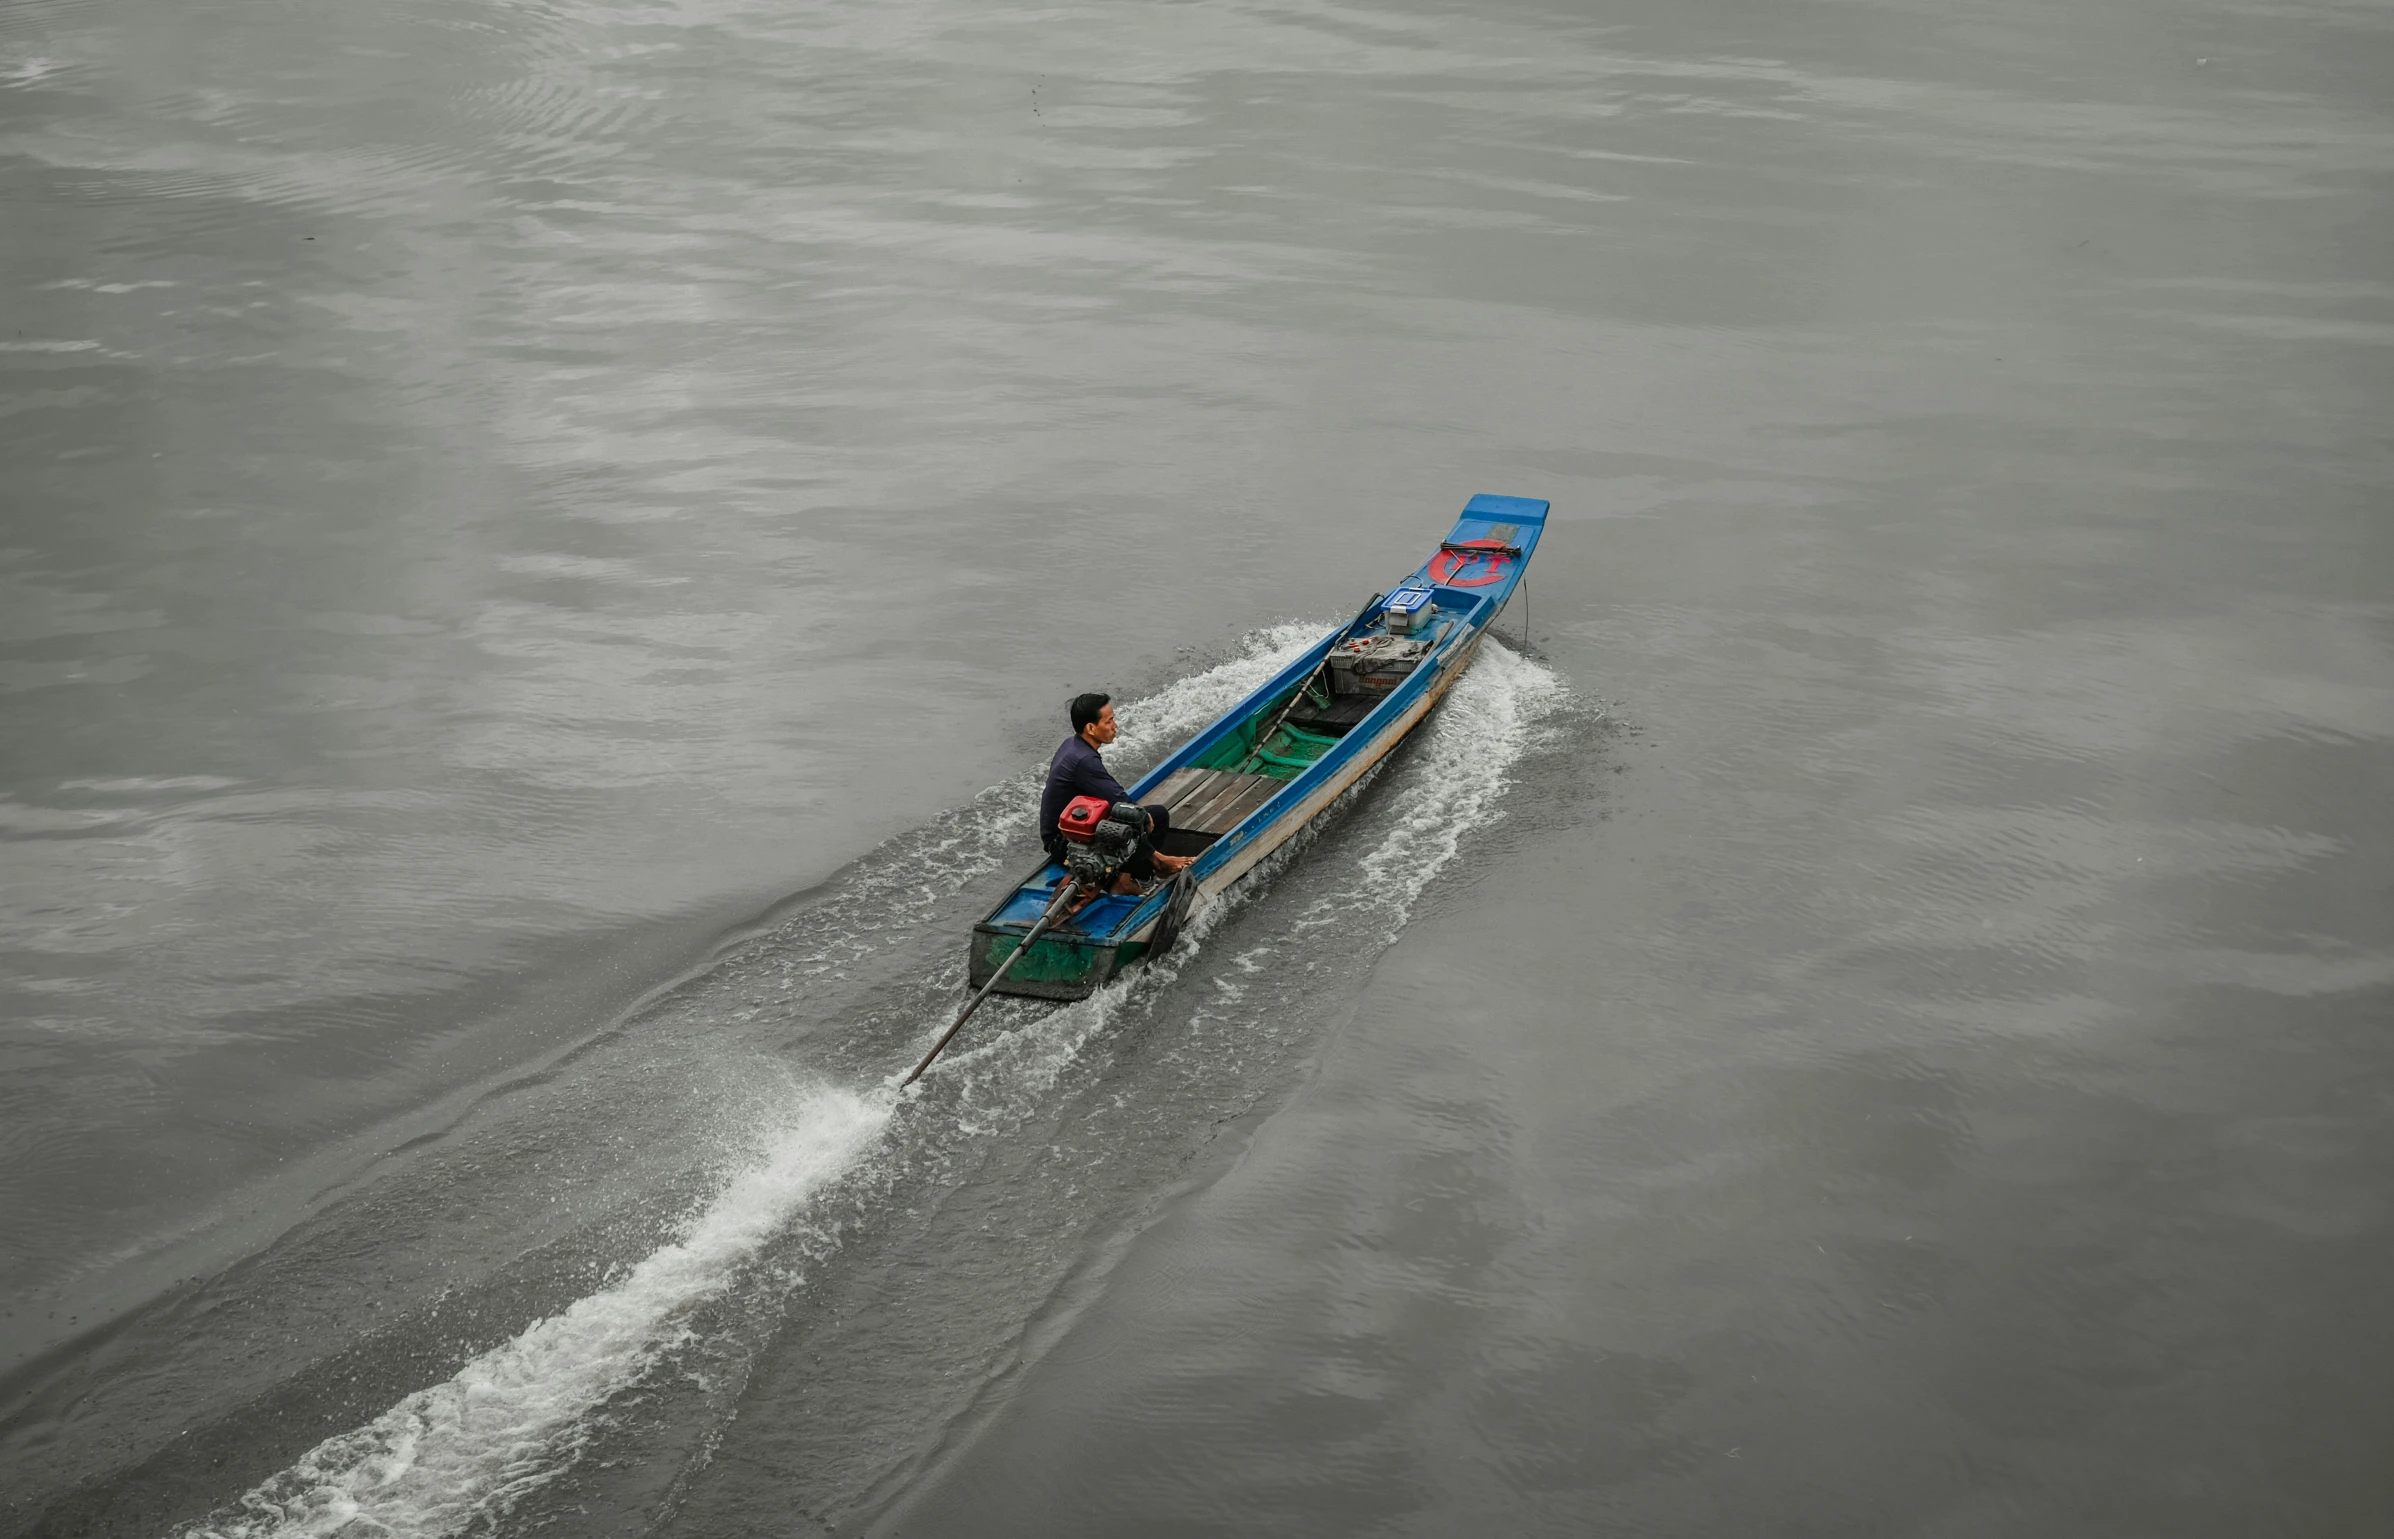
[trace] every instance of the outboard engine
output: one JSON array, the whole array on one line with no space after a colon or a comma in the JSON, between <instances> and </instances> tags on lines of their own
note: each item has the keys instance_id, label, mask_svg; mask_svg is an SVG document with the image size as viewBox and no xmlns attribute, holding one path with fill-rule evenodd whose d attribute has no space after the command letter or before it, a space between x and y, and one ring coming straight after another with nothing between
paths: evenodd
<instances>
[{"instance_id":1,"label":"outboard engine","mask_svg":"<svg viewBox=\"0 0 2394 1539\"><path fill-rule=\"evenodd\" d=\"M1059 832L1065 842L1064 868L1074 881L1103 891L1123 865L1133 857L1146 833L1146 816L1136 804L1127 801L1111 803L1096 797L1079 797L1067 805L1059 819Z\"/></svg>"}]
</instances>

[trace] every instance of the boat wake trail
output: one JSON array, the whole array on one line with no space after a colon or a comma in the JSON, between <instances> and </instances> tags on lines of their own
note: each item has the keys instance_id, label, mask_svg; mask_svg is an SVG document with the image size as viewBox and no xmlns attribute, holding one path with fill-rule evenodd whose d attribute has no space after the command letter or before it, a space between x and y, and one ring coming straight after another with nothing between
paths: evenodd
<instances>
[{"instance_id":1,"label":"boat wake trail","mask_svg":"<svg viewBox=\"0 0 2394 1539\"><path fill-rule=\"evenodd\" d=\"M725 1290L764 1243L798 1217L814 1196L853 1165L889 1118L889 1105L819 1086L799 1092L787 1109L788 1126L768 1146L761 1161L734 1178L677 1241L651 1253L619 1281L472 1360L449 1380L407 1397L366 1427L327 1440L279 1475L245 1495L232 1511L180 1530L184 1539L261 1539L265 1536L434 1536L455 1533L479 1513L501 1513L572 1461L588 1409L640 1379L675 1342L692 1307Z\"/></svg>"},{"instance_id":2,"label":"boat wake trail","mask_svg":"<svg viewBox=\"0 0 2394 1539\"><path fill-rule=\"evenodd\" d=\"M1491 639L1482 646L1477 660L1421 736L1387 835L1359 860L1364 879L1351 894L1322 899L1297 923L1300 928L1318 927L1335 908L1366 909L1385 917L1387 939L1393 939L1430 881L1454 858L1465 835L1503 818L1502 794L1517 763L1533 744L1540 729L1568 696L1568 689L1553 671Z\"/></svg>"},{"instance_id":3,"label":"boat wake trail","mask_svg":"<svg viewBox=\"0 0 2394 1539\"><path fill-rule=\"evenodd\" d=\"M660 1024L678 1036L706 1034L717 1056L750 1046L768 1067L797 1054L863 1091L800 1079L760 1096L773 1130L730 1163L736 1171L667 1244L633 1263L617 1280L537 1322L359 1428L328 1439L224 1509L176 1531L177 1539L438 1539L540 1511L538 1494L608 1438L626 1435L610 1414L633 1390L666 1382L723 1308L760 1303L773 1315L812 1264L856 1243L857 1230L926 1222L939 1201L896 1190L946 1191L1029 1117L1058 1117L1057 1082L1085 1064L1087 1045L1130 1011L1152 1017L1192 968L1211 978L1202 1001L1176 1007L1173 1052L1197 1063L1220 1039L1257 1040L1239 1002L1244 980L1297 962L1296 930L1352 925L1350 957L1383 949L1469 830L1497 818L1508 777L1565 691L1551 672L1489 639L1472 669L1382 779L1361 825L1353 793L1316 828L1352 825L1336 858L1291 870L1291 857L1317 833L1290 842L1232 897L1198 917L1173 955L1075 1005L1001 1010L929 1080L906 1096L858 1071L870 1062L912 1062L888 1034L935 1030L953 1008L961 973L945 938L974 881L1025 852L1036 778L1026 773L893 842L840 880L828 900L735 955ZM1123 769L1146 763L1258 686L1324 631L1318 623L1258 631L1236 657L1121 707ZM881 983L883 1030L853 1018L825 1038L740 1041L744 1022L855 971L901 936L941 959L911 978ZM1225 957L1210 941L1278 884L1301 908L1270 940Z\"/></svg>"}]
</instances>

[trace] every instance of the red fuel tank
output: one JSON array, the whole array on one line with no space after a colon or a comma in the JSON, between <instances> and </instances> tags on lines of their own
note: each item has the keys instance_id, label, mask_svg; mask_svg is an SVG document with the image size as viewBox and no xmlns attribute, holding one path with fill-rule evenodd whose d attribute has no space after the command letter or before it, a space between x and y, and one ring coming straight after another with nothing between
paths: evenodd
<instances>
[{"instance_id":1,"label":"red fuel tank","mask_svg":"<svg viewBox=\"0 0 2394 1539\"><path fill-rule=\"evenodd\" d=\"M1111 805L1105 798L1083 796L1073 799L1064 809L1059 818L1059 831L1065 839L1077 843L1086 843L1090 841L1098 824L1107 818Z\"/></svg>"}]
</instances>

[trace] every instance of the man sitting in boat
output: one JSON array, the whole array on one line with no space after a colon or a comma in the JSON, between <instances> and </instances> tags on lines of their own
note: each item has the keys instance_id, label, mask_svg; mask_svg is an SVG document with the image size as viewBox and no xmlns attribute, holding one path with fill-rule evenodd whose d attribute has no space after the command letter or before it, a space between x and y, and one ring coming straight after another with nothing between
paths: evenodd
<instances>
[{"instance_id":1,"label":"man sitting in boat","mask_svg":"<svg viewBox=\"0 0 2394 1539\"><path fill-rule=\"evenodd\" d=\"M1070 703L1070 721L1075 733L1063 741L1052 758L1040 810L1040 838L1051 859L1062 863L1066 844L1058 828L1063 810L1078 796L1100 797L1110 803L1129 801L1129 794L1106 770L1099 750L1118 736L1114 710L1106 693L1084 693ZM1159 805L1141 807L1148 820L1147 832L1117 876L1112 891L1125 894L1143 891L1160 876L1174 875L1192 863L1189 858L1164 855L1153 847L1169 829L1168 810Z\"/></svg>"}]
</instances>

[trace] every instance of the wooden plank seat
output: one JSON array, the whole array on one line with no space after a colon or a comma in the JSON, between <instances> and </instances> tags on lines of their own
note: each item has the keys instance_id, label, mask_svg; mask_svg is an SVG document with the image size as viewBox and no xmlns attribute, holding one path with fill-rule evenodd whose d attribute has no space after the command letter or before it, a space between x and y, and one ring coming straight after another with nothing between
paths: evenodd
<instances>
[{"instance_id":1,"label":"wooden plank seat","mask_svg":"<svg viewBox=\"0 0 2394 1539\"><path fill-rule=\"evenodd\" d=\"M1174 831L1216 835L1225 833L1288 782L1272 777L1186 767L1174 773L1143 799L1151 803L1161 803L1169 810Z\"/></svg>"}]
</instances>

